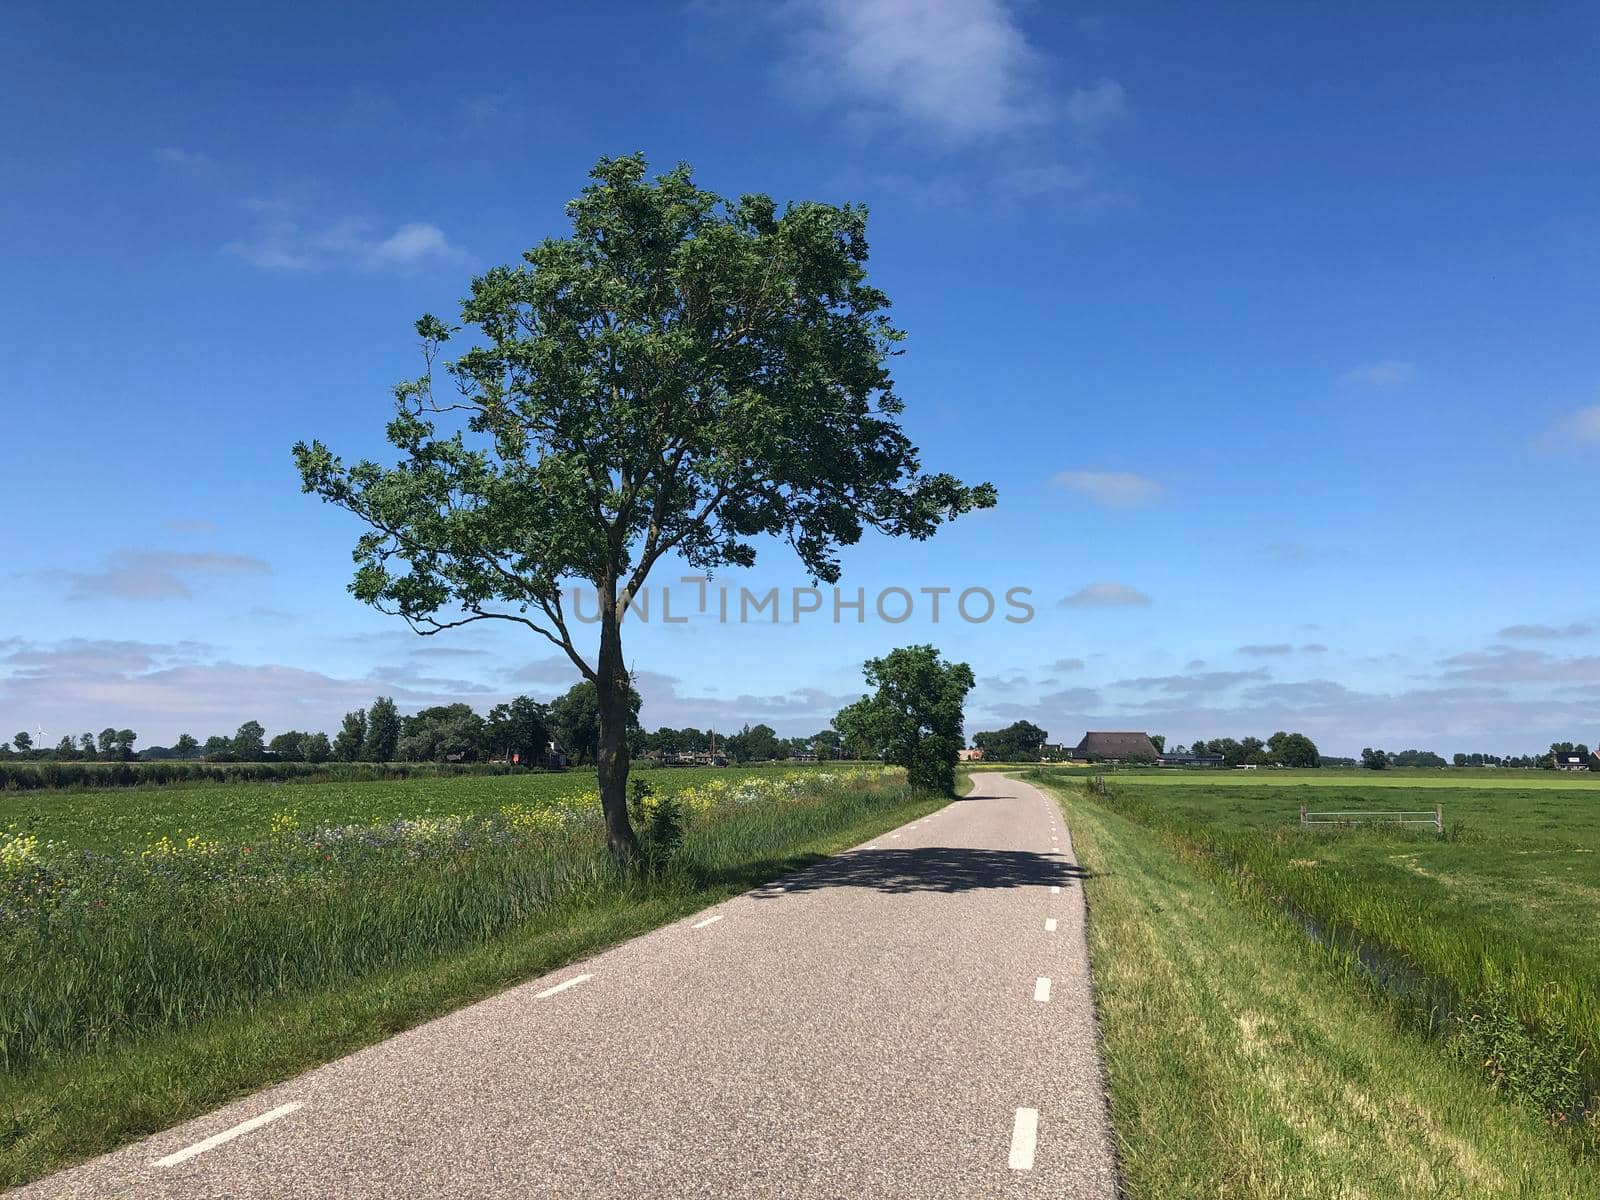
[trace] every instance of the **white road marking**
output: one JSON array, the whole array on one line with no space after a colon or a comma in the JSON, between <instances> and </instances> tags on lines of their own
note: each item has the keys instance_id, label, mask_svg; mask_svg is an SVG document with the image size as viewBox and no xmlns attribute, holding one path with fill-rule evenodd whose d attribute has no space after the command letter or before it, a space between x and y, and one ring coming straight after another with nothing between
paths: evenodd
<instances>
[{"instance_id":1,"label":"white road marking","mask_svg":"<svg viewBox=\"0 0 1600 1200\"><path fill-rule=\"evenodd\" d=\"M717 914L704 919L692 925L691 928L696 929L703 928L723 919L723 914Z\"/></svg>"},{"instance_id":2,"label":"white road marking","mask_svg":"<svg viewBox=\"0 0 1600 1200\"><path fill-rule=\"evenodd\" d=\"M1038 1110L1020 1106L1015 1114L1009 1158L1009 1167L1014 1170L1032 1170L1037 1143Z\"/></svg>"},{"instance_id":3,"label":"white road marking","mask_svg":"<svg viewBox=\"0 0 1600 1200\"><path fill-rule=\"evenodd\" d=\"M1034 1000L1043 1003L1049 1001L1051 988L1051 979L1047 977L1037 977Z\"/></svg>"},{"instance_id":4,"label":"white road marking","mask_svg":"<svg viewBox=\"0 0 1600 1200\"><path fill-rule=\"evenodd\" d=\"M590 980L593 976L589 974L583 974L567 980L559 984L546 989L536 994L534 998L539 999L547 998L561 992Z\"/></svg>"},{"instance_id":5,"label":"white road marking","mask_svg":"<svg viewBox=\"0 0 1600 1200\"><path fill-rule=\"evenodd\" d=\"M250 1132L303 1107L302 1102L290 1102L169 1155L153 1161L152 1166L168 1168Z\"/></svg>"},{"instance_id":6,"label":"white road marking","mask_svg":"<svg viewBox=\"0 0 1600 1200\"><path fill-rule=\"evenodd\" d=\"M898 833L893 833L888 836L892 839L898 838L902 835Z\"/></svg>"},{"instance_id":7,"label":"white road marking","mask_svg":"<svg viewBox=\"0 0 1600 1200\"><path fill-rule=\"evenodd\" d=\"M1057 928L1057 918L1047 918L1045 922L1044 928L1046 932L1055 932Z\"/></svg>"},{"instance_id":8,"label":"white road marking","mask_svg":"<svg viewBox=\"0 0 1600 1200\"><path fill-rule=\"evenodd\" d=\"M1050 889L1051 894L1060 894L1060 887L1057 885L1052 885Z\"/></svg>"}]
</instances>

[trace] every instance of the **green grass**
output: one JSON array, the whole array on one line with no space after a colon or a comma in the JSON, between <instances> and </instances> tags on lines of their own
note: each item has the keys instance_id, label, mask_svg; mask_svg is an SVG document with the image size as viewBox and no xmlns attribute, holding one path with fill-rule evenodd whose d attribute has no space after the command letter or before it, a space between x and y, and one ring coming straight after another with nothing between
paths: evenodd
<instances>
[{"instance_id":1,"label":"green grass","mask_svg":"<svg viewBox=\"0 0 1600 1200\"><path fill-rule=\"evenodd\" d=\"M1219 878L1213 859L1117 806L1090 801L1057 774L1078 858L1085 868L1096 998L1104 1035L1113 1122L1130 1200L1324 1200L1340 1197L1470 1200L1596 1196L1595 1168L1577 1161L1535 1114L1496 1098L1474 1069L1396 1024L1390 1009L1293 926Z\"/></svg>"},{"instance_id":2,"label":"green grass","mask_svg":"<svg viewBox=\"0 0 1600 1200\"><path fill-rule=\"evenodd\" d=\"M530 773L502 776L469 775L366 782L253 783L89 791L0 792L0 830L27 833L74 848L101 850L142 847L165 836L175 840L191 834L230 842L266 835L275 812L296 812L303 826L371 824L400 819L489 812L507 803L542 804L572 793L595 789L594 771L577 769L566 773ZM668 792L714 779L776 778L796 769L820 769L785 765L728 769L668 768L635 769L635 775Z\"/></svg>"},{"instance_id":3,"label":"green grass","mask_svg":"<svg viewBox=\"0 0 1600 1200\"><path fill-rule=\"evenodd\" d=\"M559 805L415 828L379 829L331 844L312 831L257 838L249 856L238 843L165 856L65 854L30 878L63 881L0 930L0 1043L11 1067L0 1077L0 1186L14 1184L158 1129L506 986L755 886L939 807L939 801L911 796L892 778L846 786L819 782L790 793L751 791L695 806L680 850L651 876L623 879L609 866L593 817L550 816ZM392 812L418 797L403 784L403 797L360 792L365 816ZM108 902L72 883L71 869L93 874ZM230 808L212 827L222 833L247 817ZM254 814L283 806L246 796L237 799ZM474 785L517 780L447 780L477 797ZM690 771L690 784L702 790L711 773ZM458 814L470 801L433 798ZM650 772L658 789L678 773ZM76 826L101 837L105 822Z\"/></svg>"},{"instance_id":4,"label":"green grass","mask_svg":"<svg viewBox=\"0 0 1600 1200\"><path fill-rule=\"evenodd\" d=\"M1471 1012L1487 1006L1526 1030L1526 1046L1507 1046L1494 1063L1499 1082L1527 1099L1567 1111L1594 1104L1600 1081L1600 927L1594 916L1600 897L1600 794L1586 782L1512 789L1464 779L1451 789L1367 784L1334 791L1285 773L1275 786L1224 780L1175 786L1136 776L1111 782L1106 805L1197 850L1230 884L1310 919L1331 939L1395 975L1388 988L1412 1019L1437 1031L1456 1008ZM1426 809L1443 805L1447 836L1383 826L1356 829L1302 831L1297 822L1301 803L1315 810ZM1565 1058L1569 1079L1528 1077L1525 1051Z\"/></svg>"}]
</instances>

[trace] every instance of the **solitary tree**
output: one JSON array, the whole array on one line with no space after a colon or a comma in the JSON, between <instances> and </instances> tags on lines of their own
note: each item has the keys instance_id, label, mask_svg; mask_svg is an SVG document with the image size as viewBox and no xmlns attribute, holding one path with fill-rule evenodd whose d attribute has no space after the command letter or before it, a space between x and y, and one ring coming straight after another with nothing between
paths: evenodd
<instances>
[{"instance_id":1,"label":"solitary tree","mask_svg":"<svg viewBox=\"0 0 1600 1200\"><path fill-rule=\"evenodd\" d=\"M14 735L12 740L16 750L20 754L24 754L30 752L32 748L32 736L25 731L19 731Z\"/></svg>"},{"instance_id":2,"label":"solitary tree","mask_svg":"<svg viewBox=\"0 0 1600 1200\"><path fill-rule=\"evenodd\" d=\"M178 738L173 747L180 758L192 758L200 751L200 744L197 739L188 733L182 733Z\"/></svg>"},{"instance_id":3,"label":"solitary tree","mask_svg":"<svg viewBox=\"0 0 1600 1200\"><path fill-rule=\"evenodd\" d=\"M876 691L838 713L833 723L847 743L881 753L886 762L905 767L912 787L947 794L953 792L955 767L963 741L963 709L965 697L975 684L969 664L941 662L939 651L929 644L895 649L882 658L868 660L863 666L867 681Z\"/></svg>"},{"instance_id":4,"label":"solitary tree","mask_svg":"<svg viewBox=\"0 0 1600 1200\"><path fill-rule=\"evenodd\" d=\"M422 378L399 385L388 436L403 458L393 469L366 460L348 468L320 441L294 447L305 490L356 514L371 527L357 544L353 595L427 633L490 618L518 623L557 646L598 690L598 780L610 847L625 862L637 850L626 807L629 673L624 664L620 620L656 563L670 553L697 570L753 563L758 534L785 538L814 578L832 583L839 575L838 547L856 543L865 528L924 539L957 513L994 504L994 489L921 470L917 451L903 432L887 361L904 335L889 322L887 296L866 282L866 211L807 201L782 208L760 194L729 201L697 187L686 164L649 181L643 156L599 160L583 193L567 206L574 233L529 249L522 266L494 268L474 281L460 318L476 330L470 348L443 365L451 386L436 397L432 372L444 347L461 329L430 315L416 322L426 367ZM580 580L593 586L598 610L598 652L587 658L575 641L563 588Z\"/></svg>"}]
</instances>

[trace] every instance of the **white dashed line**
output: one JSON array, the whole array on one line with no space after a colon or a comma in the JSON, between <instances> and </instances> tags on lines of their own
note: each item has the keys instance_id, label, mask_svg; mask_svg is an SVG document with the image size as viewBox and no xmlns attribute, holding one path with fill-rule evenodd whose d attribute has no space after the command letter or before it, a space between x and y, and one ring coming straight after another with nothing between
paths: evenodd
<instances>
[{"instance_id":1,"label":"white dashed line","mask_svg":"<svg viewBox=\"0 0 1600 1200\"><path fill-rule=\"evenodd\" d=\"M1036 1002L1044 1003L1049 1001L1051 988L1051 979L1047 977L1039 977L1036 981L1036 986L1034 996Z\"/></svg>"},{"instance_id":2,"label":"white dashed line","mask_svg":"<svg viewBox=\"0 0 1600 1200\"><path fill-rule=\"evenodd\" d=\"M589 974L584 974L570 979L537 993L534 998L539 999L544 999L590 980L593 976Z\"/></svg>"},{"instance_id":3,"label":"white dashed line","mask_svg":"<svg viewBox=\"0 0 1600 1200\"><path fill-rule=\"evenodd\" d=\"M1060 889L1059 885L1052 885L1050 889L1051 894L1060 894Z\"/></svg>"},{"instance_id":4,"label":"white dashed line","mask_svg":"<svg viewBox=\"0 0 1600 1200\"><path fill-rule=\"evenodd\" d=\"M723 914L717 914L704 919L692 925L691 928L696 929L700 929L715 923L723 919Z\"/></svg>"},{"instance_id":5,"label":"white dashed line","mask_svg":"<svg viewBox=\"0 0 1600 1200\"><path fill-rule=\"evenodd\" d=\"M303 1106L301 1102L290 1102L162 1158L154 1160L152 1165L156 1167L167 1167L175 1165L250 1132L299 1109Z\"/></svg>"},{"instance_id":6,"label":"white dashed line","mask_svg":"<svg viewBox=\"0 0 1600 1200\"><path fill-rule=\"evenodd\" d=\"M1045 932L1051 933L1056 932L1057 926L1057 918L1046 918L1044 926Z\"/></svg>"},{"instance_id":7,"label":"white dashed line","mask_svg":"<svg viewBox=\"0 0 1600 1200\"><path fill-rule=\"evenodd\" d=\"M1021 1107L1016 1110L1009 1157L1009 1167L1014 1170L1032 1170L1037 1143L1038 1111L1032 1108Z\"/></svg>"}]
</instances>

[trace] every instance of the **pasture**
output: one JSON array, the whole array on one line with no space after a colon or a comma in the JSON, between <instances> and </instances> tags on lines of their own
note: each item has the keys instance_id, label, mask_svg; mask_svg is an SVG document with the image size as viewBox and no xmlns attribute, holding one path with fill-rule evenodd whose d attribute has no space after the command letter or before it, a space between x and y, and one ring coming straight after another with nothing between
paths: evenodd
<instances>
[{"instance_id":1,"label":"pasture","mask_svg":"<svg viewBox=\"0 0 1600 1200\"><path fill-rule=\"evenodd\" d=\"M646 770L637 775L653 792L634 798L647 861L640 871L622 875L607 855L592 774L579 773L389 781L15 794L1 799L0 872L0 1186L14 1184L179 1119L793 870L938 807L941 801L909 794L899 772L870 769Z\"/></svg>"},{"instance_id":2,"label":"pasture","mask_svg":"<svg viewBox=\"0 0 1600 1200\"><path fill-rule=\"evenodd\" d=\"M1535 772L1342 772L1122 773L1107 775L1104 795L1075 772L1038 771L1113 843L1137 841L1204 879L1293 940L1304 943L1407 1034L1410 1041L1465 1063L1487 1089L1558 1132L1582 1161L1596 1159L1594 1113L1600 1075L1600 782L1585 776ZM1301 830L1297 817L1302 804L1313 810L1443 809L1445 833L1383 825ZM1144 910L1152 924L1167 923L1159 895Z\"/></svg>"},{"instance_id":3,"label":"pasture","mask_svg":"<svg viewBox=\"0 0 1600 1200\"><path fill-rule=\"evenodd\" d=\"M100 850L141 849L164 837L176 841L192 836L234 843L269 835L275 814L293 814L304 828L381 824L397 820L486 814L508 805L555 806L596 804L594 770L575 769L568 772L440 775L390 780L208 784L76 791L0 792L0 832L30 835L74 849ZM728 783L749 779L775 778L819 767L810 764L728 768L635 768L634 777L665 793L679 792L716 779Z\"/></svg>"}]
</instances>

